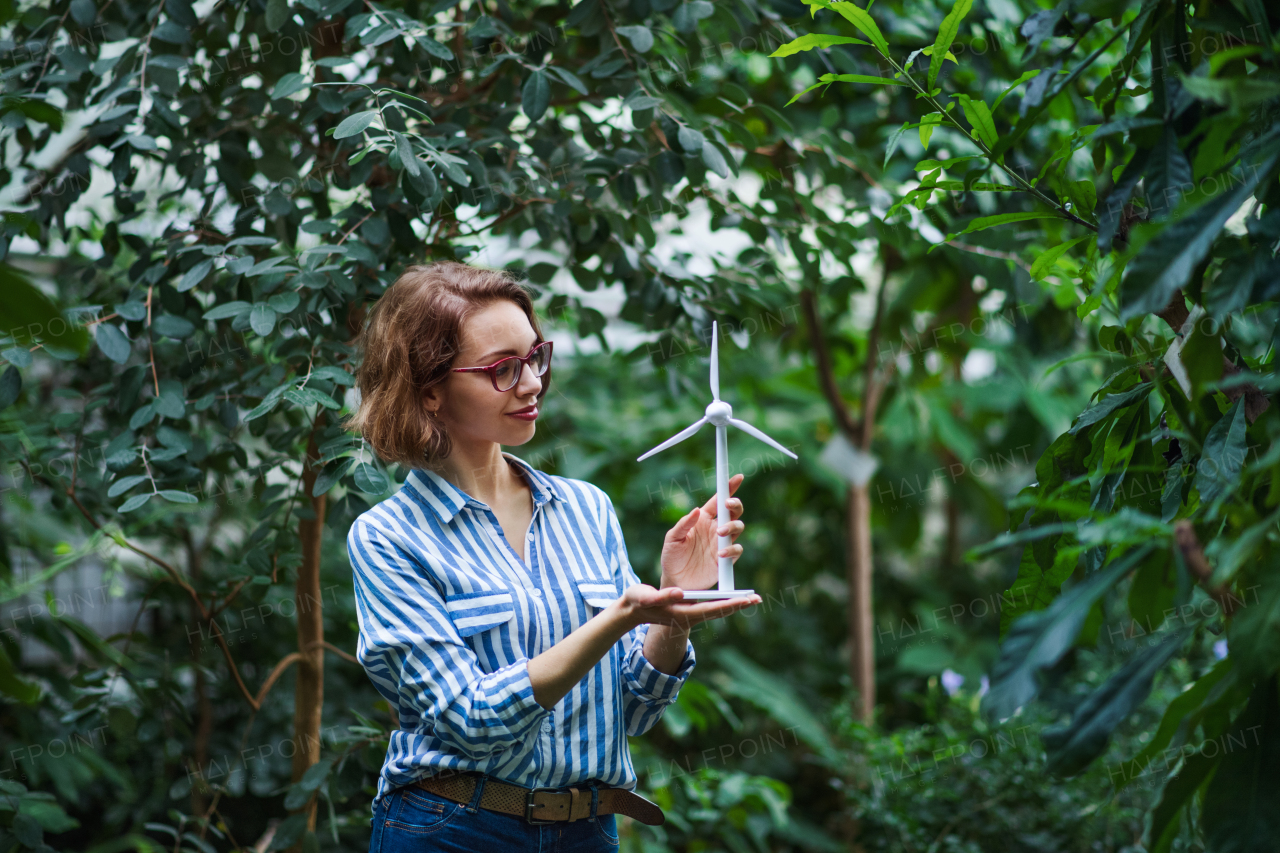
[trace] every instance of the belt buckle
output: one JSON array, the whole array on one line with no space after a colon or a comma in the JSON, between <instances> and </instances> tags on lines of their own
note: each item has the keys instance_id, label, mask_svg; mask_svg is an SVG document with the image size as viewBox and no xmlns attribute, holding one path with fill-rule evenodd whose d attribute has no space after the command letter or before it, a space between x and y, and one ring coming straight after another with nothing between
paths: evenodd
<instances>
[{"instance_id":1,"label":"belt buckle","mask_svg":"<svg viewBox=\"0 0 1280 853\"><path fill-rule=\"evenodd\" d=\"M545 807L545 805L534 804L534 795L539 792L557 792L559 789L552 787L540 787L529 790L526 795L525 820L532 825L548 825L558 822L555 820L539 820L535 819L531 816L531 812L536 808Z\"/></svg>"}]
</instances>

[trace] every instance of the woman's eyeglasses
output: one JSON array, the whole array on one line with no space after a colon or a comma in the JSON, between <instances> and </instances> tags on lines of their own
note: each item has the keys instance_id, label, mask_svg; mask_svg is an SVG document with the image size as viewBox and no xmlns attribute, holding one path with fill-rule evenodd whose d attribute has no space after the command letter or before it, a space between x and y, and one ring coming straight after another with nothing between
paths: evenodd
<instances>
[{"instance_id":1,"label":"woman's eyeglasses","mask_svg":"<svg viewBox=\"0 0 1280 853\"><path fill-rule=\"evenodd\" d=\"M551 341L545 341L534 346L525 357L509 356L483 367L454 368L452 372L487 372L496 391L504 392L514 387L519 382L523 366L527 363L535 376L542 376L549 370L553 346Z\"/></svg>"}]
</instances>

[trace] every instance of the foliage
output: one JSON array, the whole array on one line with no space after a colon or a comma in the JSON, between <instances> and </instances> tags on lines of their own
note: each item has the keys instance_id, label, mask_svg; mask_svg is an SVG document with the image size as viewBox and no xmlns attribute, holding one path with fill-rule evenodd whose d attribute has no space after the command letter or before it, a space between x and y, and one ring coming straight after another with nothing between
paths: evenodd
<instances>
[{"instance_id":1,"label":"foliage","mask_svg":"<svg viewBox=\"0 0 1280 853\"><path fill-rule=\"evenodd\" d=\"M984 708L1004 720L1039 692L1038 675L1097 634L1102 597L1130 575L1129 614L1141 631L1168 626L1159 644L1142 649L1077 706L1069 724L1043 733L1050 771L1072 777L1103 753L1112 730L1146 700L1155 674L1188 644L1210 643L1226 622L1230 651L1224 671L1207 674L1218 686L1187 684L1196 701L1171 702L1155 742L1178 745L1208 742L1251 721L1264 727L1250 761L1264 760L1275 737L1274 601L1280 586L1277 570L1276 409L1269 404L1278 327L1272 282L1280 227L1280 132L1274 11L1257 4L1149 2L1062 3L1028 17L1019 30L1029 41L1021 63L997 54L943 71L963 20L985 39L994 13L970 15L972 3L958 0L944 19L931 46L900 59L872 14L848 0L805 0L812 14L831 10L867 40L858 48L837 48L889 64L889 77L824 74L812 88L841 81L909 89L916 104L897 96L908 118L886 144L886 163L905 132L917 128L922 148L945 131L952 156L916 163L919 182L904 180L889 214L923 209L949 238L1015 225L1039 253L1029 270L1082 318L1100 317L1099 344L1115 355L1112 374L1092 392L1092 403L1038 460L1034 482L1011 505L1010 531L973 555L1017 544L1024 552L1011 592L1026 592L1002 618L1003 645ZM1209 850L1263 849L1275 835L1276 791L1268 781L1227 771L1234 758L1188 760L1182 781L1167 784L1146 839L1152 850L1167 850L1196 793ZM961 205L930 204L939 190L993 199L975 218ZM822 43L809 33L775 54L812 50ZM891 31L909 32L890 11Z\"/></svg>"},{"instance_id":2,"label":"foliage","mask_svg":"<svg viewBox=\"0 0 1280 853\"><path fill-rule=\"evenodd\" d=\"M705 494L709 449L691 441L643 466L634 457L702 412L710 318L720 319L723 385L737 412L801 453L798 466L733 443L752 517L740 572L769 597L761 612L700 633L698 684L635 749L650 768L802 721L803 745L643 785L670 805L666 836L626 826L627 842L651 849L829 849L855 839L845 806L862 819L863 842L882 836L867 810L889 811L912 839L973 826L962 801L871 798L832 763L914 737L941 747L986 722L961 715L935 734L925 685L949 666L974 684L996 664L995 637L1029 624L966 614L929 626L927 613L1009 592L1038 614L1139 540L1157 547L1117 588L1148 631L1171 602L1203 603L1195 567L1217 565L1211 585L1261 595L1229 622L1231 678L1202 676L1146 746L1129 743L1121 719L1167 697L1155 663L1121 685L1070 751L1078 764L1117 723L1122 754L1200 743L1273 711L1258 691L1245 719L1236 714L1274 666L1272 635L1272 408L1251 419L1244 381L1269 392L1271 219L1272 26L1260 8L1166 3L932 9L882 1L870 15L844 1L811 5L853 16L848 36L794 35L804 7L786 2L372 3L317 0L1 4L5 216L0 446L9 476L0 549L0 718L13 776L0 799L0 849L121 849L366 848L370 796L392 720L347 650L357 635L342 539L351 518L402 480L336 424L351 405L351 339L367 308L406 263L453 257L523 270L556 334L614 352L557 366L554 401L524 457L545 470L594 481L616 498L635 566L649 580L665 527ZM874 441L878 619L882 728L860 739L823 721L846 702L843 479L818 461L820 445L837 433L812 347L824 341L838 394L866 402L869 364L887 378ZM293 729L292 668L307 664L293 609L310 577L324 613L322 724L317 734ZM104 567L102 595L131 605L127 629L101 637L50 586L91 564ZM1229 808L1240 773L1215 773L1206 759L1168 789L1186 797L1208 779L1204 828L1215 838L1259 825ZM1179 56L1180 74L1134 69L1134 60L1179 42L1174 27L1226 37L1242 14L1259 27L1229 51ZM1196 325L1183 342L1149 317L1179 288L1218 325ZM1104 626L1105 595L1030 681L1062 671ZM897 96L919 83L926 98L869 95L863 82L794 97L824 74L884 78ZM1088 769L1042 801L1097 802L1096 771ZM1199 627L1168 665L1181 678L1212 639ZM1026 824L1068 838L1078 822L1066 805ZM991 546L965 571L963 551L1006 530L1025 555ZM1019 41L1052 54L1039 75L1023 71ZM998 785L1027 779L1033 756L1011 757ZM1245 192L1263 197L1242 230L1231 222ZM1207 554L1171 546L1184 518ZM54 663L24 664L19 641L51 650ZM1170 798L1162 825L1197 833ZM1061 74L1071 50L1095 57L1076 74ZM812 293L819 329L801 312L796 291ZM310 767L290 758L318 734ZM14 278L20 268L45 290L43 298ZM54 758L52 743L93 744Z\"/></svg>"}]
</instances>

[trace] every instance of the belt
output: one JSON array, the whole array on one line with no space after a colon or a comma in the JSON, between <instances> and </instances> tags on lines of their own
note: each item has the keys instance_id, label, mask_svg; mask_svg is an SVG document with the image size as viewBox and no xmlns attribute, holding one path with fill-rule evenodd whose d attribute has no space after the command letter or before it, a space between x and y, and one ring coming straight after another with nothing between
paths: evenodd
<instances>
[{"instance_id":1,"label":"belt","mask_svg":"<svg viewBox=\"0 0 1280 853\"><path fill-rule=\"evenodd\" d=\"M526 788L486 777L479 805L484 809L524 818L529 824L540 825L563 821L573 822L591 815L592 793L589 787L566 786L562 788ZM649 826L663 825L665 816L659 806L639 795L622 788L597 786L597 814L625 814ZM468 804L473 797L479 774L469 772L427 777L416 780L414 786L459 803Z\"/></svg>"}]
</instances>

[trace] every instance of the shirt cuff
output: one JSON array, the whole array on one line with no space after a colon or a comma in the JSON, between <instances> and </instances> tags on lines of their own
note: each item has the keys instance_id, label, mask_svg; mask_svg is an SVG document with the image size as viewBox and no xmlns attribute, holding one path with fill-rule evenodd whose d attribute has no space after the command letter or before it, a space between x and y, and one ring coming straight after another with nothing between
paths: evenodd
<instances>
[{"instance_id":1,"label":"shirt cuff","mask_svg":"<svg viewBox=\"0 0 1280 853\"><path fill-rule=\"evenodd\" d=\"M685 655L676 673L666 673L659 670L644 656L643 651L649 628L651 623L643 623L637 627L636 635L624 672L627 689L647 704L667 704L675 700L679 690L695 667L696 658L691 638L686 641Z\"/></svg>"},{"instance_id":2,"label":"shirt cuff","mask_svg":"<svg viewBox=\"0 0 1280 853\"><path fill-rule=\"evenodd\" d=\"M493 691L490 695L496 699L494 710L513 735L521 734L539 723L553 711L544 708L536 701L528 670L529 659L521 658L513 663L486 675L483 683Z\"/></svg>"}]
</instances>

